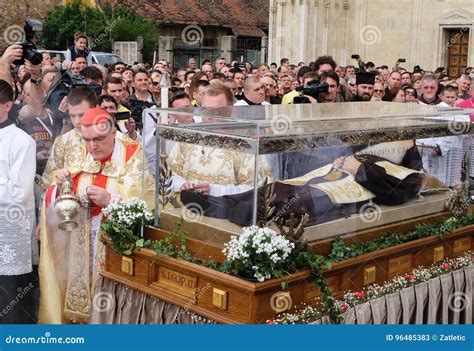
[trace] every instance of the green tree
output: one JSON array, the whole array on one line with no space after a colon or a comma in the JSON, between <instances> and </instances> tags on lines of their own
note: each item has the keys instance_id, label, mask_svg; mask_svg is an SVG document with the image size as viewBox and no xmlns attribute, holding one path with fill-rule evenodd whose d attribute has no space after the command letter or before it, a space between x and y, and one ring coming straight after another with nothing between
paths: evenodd
<instances>
[{"instance_id":1,"label":"green tree","mask_svg":"<svg viewBox=\"0 0 474 351\"><path fill-rule=\"evenodd\" d=\"M69 46L73 44L74 33L79 31L86 33L88 37L92 38L89 44L94 51L102 51L111 52L112 48L112 41L135 41L140 35L143 39L143 46L142 53L145 61L151 61L153 52L157 48L158 38L158 23L148 21L134 12L120 5L113 7L110 5L106 5L101 8L92 8L83 6L80 0L76 0L67 4L54 7L47 15L44 25L43 32L41 39L41 45L46 49L64 50Z\"/></svg>"}]
</instances>

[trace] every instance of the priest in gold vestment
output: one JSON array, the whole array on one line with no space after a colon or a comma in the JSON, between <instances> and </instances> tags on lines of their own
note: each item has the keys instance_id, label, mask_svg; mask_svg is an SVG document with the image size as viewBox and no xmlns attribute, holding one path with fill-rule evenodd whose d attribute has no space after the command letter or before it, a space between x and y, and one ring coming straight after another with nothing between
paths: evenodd
<instances>
[{"instance_id":1,"label":"priest in gold vestment","mask_svg":"<svg viewBox=\"0 0 474 351\"><path fill-rule=\"evenodd\" d=\"M178 143L172 150L167 160L168 164L173 172L173 189L176 191L192 188L206 195L219 196L240 193L247 191L252 188L254 179L254 156L234 151L204 146L182 143ZM264 180L272 181L272 174L271 169L265 157L259 156L258 180L261 184Z\"/></svg>"},{"instance_id":2,"label":"priest in gold vestment","mask_svg":"<svg viewBox=\"0 0 474 351\"><path fill-rule=\"evenodd\" d=\"M81 167L81 165L86 156L86 147L80 133L81 129L81 120L83 115L91 108L96 107L97 103L97 98L93 90L88 87L78 87L71 90L67 98L67 108L74 128L68 132L57 137L51 150L49 158L42 176L42 185L45 191L56 178L59 171L66 168L75 174ZM121 139L129 139L123 134L117 131L117 137Z\"/></svg>"},{"instance_id":3,"label":"priest in gold vestment","mask_svg":"<svg viewBox=\"0 0 474 351\"><path fill-rule=\"evenodd\" d=\"M118 137L112 118L106 111L93 107L85 113L81 121L81 136L85 146L83 162L70 163L63 169L56 172L57 180L48 188L43 205L40 222L41 234L41 253L39 270L40 278L40 300L39 323L48 323L55 324L72 322L87 323L91 313L94 289L103 258L103 246L99 239L99 228L102 217L101 210L112 202L117 202L135 197L139 198L143 197L150 209L154 208L154 181L147 164L143 162L143 153L139 143ZM73 189L81 199L87 199L89 207L81 210L74 220L78 223L78 228L70 232L61 231L58 227L59 220L53 208L64 178L72 177Z\"/></svg>"}]
</instances>

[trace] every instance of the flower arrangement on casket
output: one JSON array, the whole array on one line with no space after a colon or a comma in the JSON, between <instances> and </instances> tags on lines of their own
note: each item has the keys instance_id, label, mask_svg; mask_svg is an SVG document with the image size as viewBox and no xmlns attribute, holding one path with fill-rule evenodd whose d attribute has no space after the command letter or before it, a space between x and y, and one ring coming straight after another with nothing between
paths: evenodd
<instances>
[{"instance_id":1,"label":"flower arrangement on casket","mask_svg":"<svg viewBox=\"0 0 474 351\"><path fill-rule=\"evenodd\" d=\"M102 210L103 215L107 218L101 223L101 227L104 231L111 239L111 249L123 255L131 255L134 247L143 247L146 245L145 241L142 237L142 228L147 225L152 225L154 217L144 201L136 198L132 198L124 202L116 203L112 203Z\"/></svg>"},{"instance_id":2,"label":"flower arrangement on casket","mask_svg":"<svg viewBox=\"0 0 474 351\"><path fill-rule=\"evenodd\" d=\"M292 255L295 245L283 236L268 228L260 228L256 226L251 226L243 229L243 234L238 237L232 236L230 241L224 245L223 253L225 254L232 270L236 272L241 277L261 282L268 279L281 277L293 270L291 260Z\"/></svg>"}]
</instances>

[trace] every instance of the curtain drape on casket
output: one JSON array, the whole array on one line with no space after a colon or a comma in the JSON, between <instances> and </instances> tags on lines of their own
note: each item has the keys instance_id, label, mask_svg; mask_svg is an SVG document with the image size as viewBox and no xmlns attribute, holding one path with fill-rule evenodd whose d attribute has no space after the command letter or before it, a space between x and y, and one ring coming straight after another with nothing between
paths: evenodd
<instances>
[{"instance_id":1,"label":"curtain drape on casket","mask_svg":"<svg viewBox=\"0 0 474 351\"><path fill-rule=\"evenodd\" d=\"M91 317L91 324L203 324L208 322L194 319L186 310L180 307L166 302L152 296L147 295L131 288L103 277L99 277L96 287L93 303L93 309Z\"/></svg>"},{"instance_id":2,"label":"curtain drape on casket","mask_svg":"<svg viewBox=\"0 0 474 351\"><path fill-rule=\"evenodd\" d=\"M373 300L349 309L344 314L344 323L349 324L472 324L473 318L473 279L474 269L470 266L439 276L428 281ZM132 289L101 276L96 285L91 323L96 324L201 324L206 322L195 320L182 308ZM325 317L312 324L329 324L329 319Z\"/></svg>"},{"instance_id":3,"label":"curtain drape on casket","mask_svg":"<svg viewBox=\"0 0 474 351\"><path fill-rule=\"evenodd\" d=\"M474 268L470 266L437 277L416 285L348 309L343 315L345 324L472 324L473 318L473 278ZM312 324L326 324L330 322L326 316L321 319Z\"/></svg>"}]
</instances>

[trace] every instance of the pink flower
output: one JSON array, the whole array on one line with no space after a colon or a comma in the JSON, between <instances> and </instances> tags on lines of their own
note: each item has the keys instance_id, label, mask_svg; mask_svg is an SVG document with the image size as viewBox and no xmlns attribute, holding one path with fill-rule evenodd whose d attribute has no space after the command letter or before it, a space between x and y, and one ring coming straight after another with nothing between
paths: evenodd
<instances>
[{"instance_id":1,"label":"pink flower","mask_svg":"<svg viewBox=\"0 0 474 351\"><path fill-rule=\"evenodd\" d=\"M443 263L442 266L443 269L448 270L450 267L448 263Z\"/></svg>"},{"instance_id":2,"label":"pink flower","mask_svg":"<svg viewBox=\"0 0 474 351\"><path fill-rule=\"evenodd\" d=\"M106 262L103 261L99 262L99 266L102 267L106 266L105 265L105 263Z\"/></svg>"},{"instance_id":3,"label":"pink flower","mask_svg":"<svg viewBox=\"0 0 474 351\"><path fill-rule=\"evenodd\" d=\"M348 306L345 302L341 307L342 311L346 311L348 308Z\"/></svg>"},{"instance_id":4,"label":"pink flower","mask_svg":"<svg viewBox=\"0 0 474 351\"><path fill-rule=\"evenodd\" d=\"M410 281L412 282L416 280L415 276L412 274L408 275L409 282Z\"/></svg>"},{"instance_id":5,"label":"pink flower","mask_svg":"<svg viewBox=\"0 0 474 351\"><path fill-rule=\"evenodd\" d=\"M274 320L267 320L267 324L271 325L275 324Z\"/></svg>"},{"instance_id":6,"label":"pink flower","mask_svg":"<svg viewBox=\"0 0 474 351\"><path fill-rule=\"evenodd\" d=\"M365 293L363 292L356 292L355 295L356 298L363 299L365 298Z\"/></svg>"}]
</instances>

